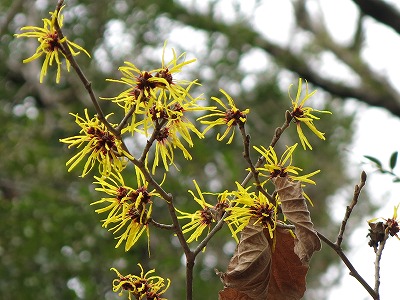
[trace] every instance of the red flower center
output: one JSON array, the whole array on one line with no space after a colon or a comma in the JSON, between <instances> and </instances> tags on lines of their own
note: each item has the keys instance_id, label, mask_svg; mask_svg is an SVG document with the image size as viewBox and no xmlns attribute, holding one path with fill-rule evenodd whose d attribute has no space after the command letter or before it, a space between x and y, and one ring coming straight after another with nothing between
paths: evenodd
<instances>
[{"instance_id":1,"label":"red flower center","mask_svg":"<svg viewBox=\"0 0 400 300\"><path fill-rule=\"evenodd\" d=\"M225 113L225 122L228 123L232 120L235 120L232 122L232 126L236 126L237 124L241 124L245 123L241 120L244 118L246 118L246 115L241 112L240 110L236 110L228 109Z\"/></svg>"}]
</instances>

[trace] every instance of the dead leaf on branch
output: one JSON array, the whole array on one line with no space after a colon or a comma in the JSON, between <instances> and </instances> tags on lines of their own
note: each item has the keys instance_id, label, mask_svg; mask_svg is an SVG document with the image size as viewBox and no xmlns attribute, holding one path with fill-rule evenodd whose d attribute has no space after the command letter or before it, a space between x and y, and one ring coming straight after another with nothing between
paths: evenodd
<instances>
[{"instance_id":1,"label":"dead leaf on branch","mask_svg":"<svg viewBox=\"0 0 400 300\"><path fill-rule=\"evenodd\" d=\"M241 292L234 288L224 288L224 290L220 291L219 294L219 300L252 300L247 295Z\"/></svg>"},{"instance_id":2,"label":"dead leaf on branch","mask_svg":"<svg viewBox=\"0 0 400 300\"><path fill-rule=\"evenodd\" d=\"M267 299L268 284L270 279L271 263L271 249L268 240L265 235L262 227L249 224L241 233L241 237L238 245L225 273L219 273L221 279L224 284L224 290L219 293L219 300L233 300L239 299L243 300L260 299Z\"/></svg>"},{"instance_id":3,"label":"dead leaf on branch","mask_svg":"<svg viewBox=\"0 0 400 300\"><path fill-rule=\"evenodd\" d=\"M272 253L272 259L271 278L269 283L268 294L266 298L260 298L258 299L277 300L298 300L302 298L306 290L306 275L308 270L308 266L303 264L298 256L294 251L295 240L288 230L277 227L274 233L275 243L275 247Z\"/></svg>"},{"instance_id":4,"label":"dead leaf on branch","mask_svg":"<svg viewBox=\"0 0 400 300\"><path fill-rule=\"evenodd\" d=\"M240 241L226 273L219 273L225 287L219 294L219 300L300 300L304 295L306 288L306 275L309 267L303 264L298 256L294 251L295 240L287 229L277 228L274 233L275 245L274 250L271 254L271 246L273 241L269 239L269 234L267 230L263 230L261 226L248 225L243 231Z\"/></svg>"},{"instance_id":5,"label":"dead leaf on branch","mask_svg":"<svg viewBox=\"0 0 400 300\"><path fill-rule=\"evenodd\" d=\"M286 217L295 227L295 231L296 237L295 242L294 251L299 257L302 263L307 264L314 252L321 249L321 242L313 226L307 206L306 201L303 195L303 190L299 181L290 181L288 177L277 177L272 180L280 199L282 211Z\"/></svg>"},{"instance_id":6,"label":"dead leaf on branch","mask_svg":"<svg viewBox=\"0 0 400 300\"><path fill-rule=\"evenodd\" d=\"M300 300L304 295L306 288L306 276L308 269L308 263L313 253L321 248L321 243L313 226L300 182L293 182L285 178L278 177L273 180L280 198L282 211L286 217L295 227L296 239L292 236L288 230L277 227L274 233L275 241L271 241L268 233L259 226L255 226L250 222L242 232L240 241L228 266L227 273L219 273L225 288L219 294L219 300ZM274 251L270 250L275 242Z\"/></svg>"}]
</instances>

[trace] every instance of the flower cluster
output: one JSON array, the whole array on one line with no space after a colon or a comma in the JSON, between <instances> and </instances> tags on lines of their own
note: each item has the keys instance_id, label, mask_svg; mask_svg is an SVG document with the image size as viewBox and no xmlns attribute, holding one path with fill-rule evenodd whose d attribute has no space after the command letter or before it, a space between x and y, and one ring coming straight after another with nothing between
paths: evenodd
<instances>
[{"instance_id":1,"label":"flower cluster","mask_svg":"<svg viewBox=\"0 0 400 300\"><path fill-rule=\"evenodd\" d=\"M202 192L196 182L194 182L198 196L189 190L195 201L203 208L192 213L187 213L176 209L180 215L177 219L187 219L190 221L182 227L184 233L192 232L187 242L197 241L206 228L210 231L212 223L218 221L223 217L231 232L234 239L238 242L238 235L249 223L251 219L253 223L267 229L272 240L276 225L277 213L277 207L270 203L267 197L261 192L257 194L248 190L252 187L244 188L237 182L237 190L228 192L228 190L218 194L214 193ZM206 202L204 195L211 195L217 198L217 202L214 206Z\"/></svg>"},{"instance_id":2,"label":"flower cluster","mask_svg":"<svg viewBox=\"0 0 400 300\"><path fill-rule=\"evenodd\" d=\"M292 108L291 115L295 122L297 127L297 132L299 136L302 145L305 150L307 147L312 151L312 147L307 138L304 134L300 124L304 123L319 139L325 140L324 134L317 129L314 124L314 120L319 120L320 118L314 115L313 112L325 113L332 114L328 111L322 111L314 109L310 107L304 107L305 102L313 96L316 92L316 90L310 93L308 91L308 84L306 81L306 93L303 99L301 101L302 87L302 80L303 79L299 78L297 92L295 100L291 97L290 90L292 84L289 88L289 97L292 102Z\"/></svg>"},{"instance_id":3,"label":"flower cluster","mask_svg":"<svg viewBox=\"0 0 400 300\"><path fill-rule=\"evenodd\" d=\"M244 126L246 121L247 115L250 111L249 109L241 110L238 109L230 95L222 89L219 90L223 93L227 100L229 105L227 105L220 99L216 97L211 97L211 99L218 103L225 110L213 110L213 113L206 115L197 119L203 124L208 125L203 132L205 134L209 130L214 127L220 125L226 125L226 129L221 136L218 132L217 139L218 141L222 141L229 133L232 129L232 133L227 143L228 145L232 142L234 135L234 130L236 126ZM214 120L206 120L209 118L213 118L218 117Z\"/></svg>"},{"instance_id":4,"label":"flower cluster","mask_svg":"<svg viewBox=\"0 0 400 300\"><path fill-rule=\"evenodd\" d=\"M78 135L59 140L79 150L66 164L70 171L84 161L81 177L86 176L97 164L99 176L95 176L95 190L107 195L91 204L101 206L95 209L96 213L105 215L101 225L117 236L116 248L125 242L125 251L129 250L146 231L149 251L149 223L162 226L152 219L153 200L166 194L159 185L149 179L161 165L166 172L174 163L176 151L181 152L185 160L193 159L188 149L194 146L193 135L200 139L209 131L222 127L216 137L219 142L227 139L227 144L233 143L236 127L243 130L250 110L238 108L231 96L225 90L219 89L227 101L214 97L210 98L218 106L202 106L200 97L193 97L190 90L199 83L195 80L189 81L176 78L185 66L193 63L196 59L186 60L185 53L178 55L172 48L172 59L165 61L166 44L164 44L160 67L150 70L143 70L127 60L119 69L122 75L119 79L110 79L106 81L125 85L125 90L115 96L101 99L110 101L123 110L124 116L118 125L109 123L110 115L104 117L94 93L89 93L99 115L90 116L86 108L83 117L72 113L80 130ZM256 179L258 192L251 191L251 187L245 187L236 182L236 190L219 193L202 192L194 179L195 191L188 191L201 208L190 214L175 208L179 216L171 217L189 221L182 228L182 234L190 233L187 243L198 240L205 230L210 232L212 224L220 221L226 223L236 241L240 232L250 223L265 228L272 240L276 228L279 199L268 194L265 185L274 177L287 177L291 180L315 185L311 177L320 170L300 176L302 169L292 165L293 154L298 144L287 148L279 159L273 147L253 147L263 157L264 164L256 168L249 162L254 175L266 180L260 182ZM39 45L34 54L22 62L29 62L45 55L40 75L40 83L45 78L49 66L55 62L57 66L56 83L60 81L62 58L66 61L67 70L77 65L71 56L78 55L81 51L90 56L86 50L64 37L61 31L63 25L62 0L49 19L43 19L43 27L27 26L20 29L25 33L15 35L19 37L32 37L38 39ZM118 278L113 280L113 290L121 295L127 290L129 299L150 299L161 300L170 283L159 276L151 275L155 270L145 272L139 263L141 271L140 276L128 274L124 276L114 268ZM315 127L314 121L319 119L313 112L330 113L305 106L305 102L314 95L316 91L309 93L306 82L306 95L302 98L302 80L299 79L297 93L294 101L289 92L292 105L291 113L287 113L287 120L295 121L300 141L304 149L313 149L301 127L304 123L318 138L325 140L324 134ZM139 135L147 140L140 157L136 158L131 155L122 137L125 133L135 138ZM385 233L397 237L400 230L397 218L398 205L395 209L393 218L385 219ZM129 161L133 162L136 185L135 189L125 182L123 171ZM217 199L214 205L208 203L205 196L211 196ZM173 226L164 224L165 228L179 229L175 221ZM195 124L194 120L205 126L202 132ZM149 180L157 190L149 190ZM168 202L172 212L174 207L172 202ZM308 196L303 195L311 202Z\"/></svg>"},{"instance_id":5,"label":"flower cluster","mask_svg":"<svg viewBox=\"0 0 400 300\"><path fill-rule=\"evenodd\" d=\"M61 139L59 140L64 143L69 144L69 148L73 147L82 148L79 152L72 157L66 164L69 168L68 171L70 171L87 156L88 156L87 160L83 168L82 177L88 174L94 166L96 162L99 162L99 173L106 176L113 171L120 172L126 166L127 158L134 159L124 148L121 141L112 133L107 129L103 122L101 122L97 116L91 118L86 108L84 112L85 118L81 117L77 114L70 114L75 116L75 121L81 129L79 135Z\"/></svg>"},{"instance_id":6,"label":"flower cluster","mask_svg":"<svg viewBox=\"0 0 400 300\"><path fill-rule=\"evenodd\" d=\"M164 60L165 50L164 44L161 68L148 71L138 69L132 62L126 62L119 69L122 74L121 79L107 79L112 82L121 83L129 87L115 97L102 99L110 100L123 108L126 116L131 116L131 123L122 130L122 134L128 132L132 134L141 133L146 137L151 135L149 143L155 143L155 147L152 170L153 175L156 168L161 162L167 172L174 161L174 153L177 148L187 160L193 159L186 147L193 147L194 143L191 136L192 132L199 138L205 137L191 121L187 114L197 111L207 111L215 108L198 105L198 101L202 98L192 96L190 90L193 85L198 85L197 81L176 80L175 75L181 71L183 67L195 61L194 59L185 62L185 53L178 56L172 49L172 59L166 64ZM146 152L146 166L149 159Z\"/></svg>"},{"instance_id":7,"label":"flower cluster","mask_svg":"<svg viewBox=\"0 0 400 300\"><path fill-rule=\"evenodd\" d=\"M67 70L70 71L70 63L68 59L63 45L67 45L70 53L74 56L78 55L81 51L90 57L89 53L83 48L65 37L61 38L60 37L56 27L56 21L61 29L63 25L63 16L61 13L63 6L58 11L50 12L51 19L43 18L43 27L29 26L22 27L20 31L27 31L20 34L14 34L18 38L23 37L34 38L38 40L39 44L34 54L30 57L24 60L23 63L28 63L42 56L45 56L40 75L40 83L42 83L44 78L47 74L48 66L52 66L55 60L57 66L56 83L59 83L61 74L61 67L62 63L60 59L60 55L65 58Z\"/></svg>"},{"instance_id":8,"label":"flower cluster","mask_svg":"<svg viewBox=\"0 0 400 300\"><path fill-rule=\"evenodd\" d=\"M237 191L231 192L235 199L231 201L233 205L226 210L231 214L224 219L230 226L234 238L238 242L237 234L239 233L249 224L250 220L254 220L253 225L257 225L267 229L271 239L273 239L273 233L276 227L277 213L277 206L273 205L268 199L265 194L252 192L249 191L250 187L244 188L238 183L236 183L237 187Z\"/></svg>"},{"instance_id":9,"label":"flower cluster","mask_svg":"<svg viewBox=\"0 0 400 300\"><path fill-rule=\"evenodd\" d=\"M228 194L222 192L219 197L216 205L212 205L206 202L204 195L216 195L216 194L204 192L201 191L196 181L193 181L195 185L198 196L196 196L194 192L190 190L189 191L195 201L200 205L202 209L192 213L183 212L178 209L175 210L181 214L177 219L189 219L190 221L182 227L184 233L193 232L187 241L189 243L198 239L207 227L210 232L211 224L217 221L222 217L224 213L226 208L229 207L229 203Z\"/></svg>"},{"instance_id":10,"label":"flower cluster","mask_svg":"<svg viewBox=\"0 0 400 300\"><path fill-rule=\"evenodd\" d=\"M155 270L151 270L145 273L140 263L138 265L141 270L140 276L130 274L126 275L122 275L117 269L111 267L111 270L116 272L118 278L113 280L113 292L119 292L119 296L122 296L123 292L127 291L129 300L135 299L162 300L167 298L162 298L162 294L164 294L169 287L170 283L170 279L166 279L167 283L165 285L165 281L162 277L154 275L150 276Z\"/></svg>"},{"instance_id":11,"label":"flower cluster","mask_svg":"<svg viewBox=\"0 0 400 300\"><path fill-rule=\"evenodd\" d=\"M92 203L92 205L106 205L94 211L98 213L108 213L106 218L103 221L103 227L108 228L109 224L113 225L109 230L115 234L121 231L121 235L117 237L118 241L116 245L116 249L125 240L125 250L128 251L137 241L146 229L149 249L149 230L148 225L151 219L152 207L152 198L161 196L155 192L148 189L148 184L145 180L143 175L139 169L136 170L137 178L137 188L135 189L126 185L122 176L120 173L112 173L106 177L99 177L95 176L96 184L100 186L96 188L96 191L106 193L109 197L104 197L99 200Z\"/></svg>"},{"instance_id":12,"label":"flower cluster","mask_svg":"<svg viewBox=\"0 0 400 300\"><path fill-rule=\"evenodd\" d=\"M293 154L298 144L296 143L295 145L288 147L284 152L279 160L274 148L270 147L268 149L262 146L258 147L254 146L254 149L260 153L265 159L265 164L261 167L256 169L261 173L259 173L260 177L264 177L268 178L262 183L262 187L268 181L272 178L277 177L284 177L288 176L290 180L303 182L304 183L315 184L315 182L309 178L320 172L320 170L317 170L308 174L302 175L298 174L303 170L300 168L292 165L292 160ZM304 197L312 204L311 200L306 193L303 193Z\"/></svg>"}]
</instances>

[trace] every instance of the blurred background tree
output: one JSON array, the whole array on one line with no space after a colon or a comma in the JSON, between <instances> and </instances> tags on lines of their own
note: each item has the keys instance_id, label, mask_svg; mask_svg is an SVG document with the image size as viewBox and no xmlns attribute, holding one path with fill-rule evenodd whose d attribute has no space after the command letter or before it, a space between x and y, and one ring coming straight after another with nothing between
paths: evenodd
<instances>
[{"instance_id":1,"label":"blurred background tree","mask_svg":"<svg viewBox=\"0 0 400 300\"><path fill-rule=\"evenodd\" d=\"M222 88L229 92L241 108L250 107L249 128L253 144L268 145L275 128L283 123L285 110L291 105L286 88L301 76L319 91L313 101L318 108L332 110L333 115L323 118L320 129L326 133L327 141L312 140L315 151L298 151L296 158L306 171L323 170L316 180L318 185L307 190L315 204L311 211L316 228L333 238L337 227L331 213L333 197L338 194L349 199L355 180L347 171L344 148L352 141L354 114L344 108L343 101L351 98L370 105L384 108L400 117L400 95L389 79L373 69L362 55L366 40L365 23L374 20L391 30L400 33L399 12L389 2L373 0L351 1L359 16L354 22L352 38L345 43L336 41L331 34L317 1L289 0L287 14L278 17L290 20L290 43L279 43L270 38L256 23L255 15L274 8L274 1L219 1L127 0L97 1L72 0L66 1L64 30L70 40L76 41L92 54L92 61L79 56L78 60L99 96L110 97L119 94L116 85L105 82L105 78L119 78L118 67L127 59L143 69L159 67L164 40L168 40L167 53L172 46L178 53L187 52L187 57L199 59L184 76L199 79L203 86L197 88L198 94L204 93L204 99L220 95L217 89ZM112 265L124 272L135 272L139 261L147 268L156 268L158 273L173 280L168 296L172 299L183 299L184 266L174 237L161 231L151 230L151 260L147 259L147 246L144 239L129 252L114 248L115 242L111 234L100 226L100 219L89 204L103 196L92 189L90 176L78 179L79 171L67 173L65 163L72 154L58 140L76 133L78 129L68 112L81 113L90 102L84 89L74 74L63 73L60 84L56 86L52 70L43 84L39 84L40 62L23 65L22 60L31 55L37 46L34 42L14 38L20 27L27 25L40 26L42 19L55 9L56 1L2 0L0 4L0 114L1 118L0 171L0 216L2 227L0 238L0 299L114 299L110 284L114 275L109 269ZM196 209L186 190L193 189L191 179L196 179L203 190L216 191L233 188L235 180L240 182L246 174L240 139L230 147L216 141L212 134L192 148L193 161L178 160L179 172L172 172L163 186L175 195L178 207L192 212ZM214 299L222 286L214 272L214 268L224 270L236 244L224 229L209 245L196 264L196 279L194 289L195 299ZM339 262L330 249L324 249L312 259L306 300L326 298L327 290L338 278L320 280L323 273ZM375 209L366 199L358 208L359 216L353 219L354 226L362 215ZM289 135L285 135L283 142L288 145L298 140L293 125ZM328 59L344 69L343 73L323 67ZM159 221L170 223L167 213L162 213L162 207L154 212ZM101 101L108 114L115 109L106 101ZM140 141L132 140L132 145L140 145ZM278 35L281 28L274 28Z\"/></svg>"}]
</instances>

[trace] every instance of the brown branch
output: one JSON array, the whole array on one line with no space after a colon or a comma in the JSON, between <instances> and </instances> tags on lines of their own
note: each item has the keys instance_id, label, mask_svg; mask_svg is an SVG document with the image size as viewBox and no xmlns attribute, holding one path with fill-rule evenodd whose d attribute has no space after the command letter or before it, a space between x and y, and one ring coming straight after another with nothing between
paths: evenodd
<instances>
[{"instance_id":1,"label":"brown branch","mask_svg":"<svg viewBox=\"0 0 400 300\"><path fill-rule=\"evenodd\" d=\"M340 247L343 240L343 235L349 218L355 205L357 204L360 193L365 184L367 177L366 173L362 170L360 184L355 186L354 192L353 194L353 198L349 206L346 207L346 210L344 218L343 218L335 244Z\"/></svg>"},{"instance_id":2,"label":"brown branch","mask_svg":"<svg viewBox=\"0 0 400 300\"><path fill-rule=\"evenodd\" d=\"M193 271L196 255L194 252L189 252L186 256L186 299L188 300L192 300L193 294Z\"/></svg>"},{"instance_id":3,"label":"brown branch","mask_svg":"<svg viewBox=\"0 0 400 300\"><path fill-rule=\"evenodd\" d=\"M335 243L331 241L321 233L317 231L317 233L320 239L336 252L341 259L349 270L350 271L350 275L354 277L356 280L360 282L360 283L372 297L374 300L378 300L379 296L374 290L364 279L358 272L344 253L341 247Z\"/></svg>"},{"instance_id":4,"label":"brown branch","mask_svg":"<svg viewBox=\"0 0 400 300\"><path fill-rule=\"evenodd\" d=\"M374 290L375 292L378 296L379 297L380 277L380 263L383 251L387 240L389 236L388 232L386 231L385 230L385 235L383 239L380 243L378 248L376 252L375 263L375 285Z\"/></svg>"},{"instance_id":5,"label":"brown branch","mask_svg":"<svg viewBox=\"0 0 400 300\"><path fill-rule=\"evenodd\" d=\"M244 147L243 157L249 166L251 172L254 179L255 184L258 191L264 195L269 201L275 205L275 199L273 199L271 195L261 186L261 183L259 177L259 172L254 165L251 159L250 154L250 135L247 134L245 128L244 124L239 124L239 129L241 133Z\"/></svg>"},{"instance_id":6,"label":"brown branch","mask_svg":"<svg viewBox=\"0 0 400 300\"><path fill-rule=\"evenodd\" d=\"M167 122L167 120L162 120L161 122L157 121L156 122L155 127L150 138L146 141L146 145L139 160L140 161L143 163L145 160L147 155L150 150L151 147L156 139L162 128Z\"/></svg>"},{"instance_id":7,"label":"brown branch","mask_svg":"<svg viewBox=\"0 0 400 300\"><path fill-rule=\"evenodd\" d=\"M193 255L185 239L178 220L176 214L172 195L168 193L156 182L147 169L143 162L134 158L129 160L140 169L149 185L153 186L155 189L166 202L173 224L174 231L177 236L179 241L188 260ZM129 153L128 149L122 139L120 134L105 118L99 103L89 82L78 64L75 60L68 46L67 42L62 43L62 50L73 67L82 83L85 87L96 110L99 119L107 128L114 135L120 140L121 140L123 149ZM63 34L60 28L57 19L55 25L60 40L64 38ZM59 11L63 4L63 0L59 0L57 6L56 10ZM191 294L191 290L187 292ZM191 299L191 297L187 299Z\"/></svg>"},{"instance_id":8,"label":"brown branch","mask_svg":"<svg viewBox=\"0 0 400 300\"><path fill-rule=\"evenodd\" d=\"M356 278L360 283L372 297L375 300L379 300L379 294L377 289L374 290L364 279L358 272L352 264L344 253L341 245L343 240L343 236L347 223L352 212L356 204L357 204L360 193L365 184L367 177L366 173L362 170L360 184L356 185L354 191L353 198L350 205L346 207L346 212L344 217L335 243L331 241L321 233L317 231L317 233L321 240L327 244L331 248L335 251L350 271L350 275Z\"/></svg>"},{"instance_id":9,"label":"brown branch","mask_svg":"<svg viewBox=\"0 0 400 300\"><path fill-rule=\"evenodd\" d=\"M285 130L290 126L290 122L292 121L292 117L289 111L285 111L285 121L281 127L277 127L275 130L274 136L273 136L269 146L274 148L276 144ZM249 172L245 178L242 182L241 186L246 186L250 180L253 176L253 172ZM257 168L262 166L265 162L265 158L262 156L260 156L254 167Z\"/></svg>"},{"instance_id":10,"label":"brown branch","mask_svg":"<svg viewBox=\"0 0 400 300\"><path fill-rule=\"evenodd\" d=\"M111 124L107 121L95 94L92 88L91 82L87 80L87 79L71 52L68 44L66 40L62 44L61 50L66 57L66 58L74 69L82 83L87 91L96 111L98 119L103 123L110 132L118 138L120 138L120 135ZM55 19L55 26L59 39L60 40L64 39L63 33L59 25L57 17L58 13L62 6L64 1L63 0L59 0L57 6L56 11L57 11Z\"/></svg>"},{"instance_id":11,"label":"brown branch","mask_svg":"<svg viewBox=\"0 0 400 300\"><path fill-rule=\"evenodd\" d=\"M144 95L143 91L140 91L140 94L137 100L135 101L135 105L133 105L126 115L123 118L119 124L116 128L116 131L120 134L122 130L127 124L130 118L131 118L135 111L137 107L137 105L141 100L141 99Z\"/></svg>"},{"instance_id":12,"label":"brown branch","mask_svg":"<svg viewBox=\"0 0 400 300\"><path fill-rule=\"evenodd\" d=\"M155 220L151 218L149 221L149 223L150 223L156 227L161 229L170 230L174 230L174 225L169 225L156 222Z\"/></svg>"},{"instance_id":13,"label":"brown branch","mask_svg":"<svg viewBox=\"0 0 400 300\"><path fill-rule=\"evenodd\" d=\"M207 244L212 237L222 228L224 224L224 219L230 214L226 210L224 214L214 227L200 243L193 252L195 256L202 251L202 250ZM285 116L285 121L282 126L277 128L273 137L270 143L270 147L274 147L284 131L289 127L292 117L288 111L286 111ZM253 172L249 170L249 172L242 182L241 184L243 187L247 185L253 176ZM264 156L259 156L258 160L254 166L254 169L261 167L265 160ZM271 199L275 199L275 195L272 195Z\"/></svg>"}]
</instances>

